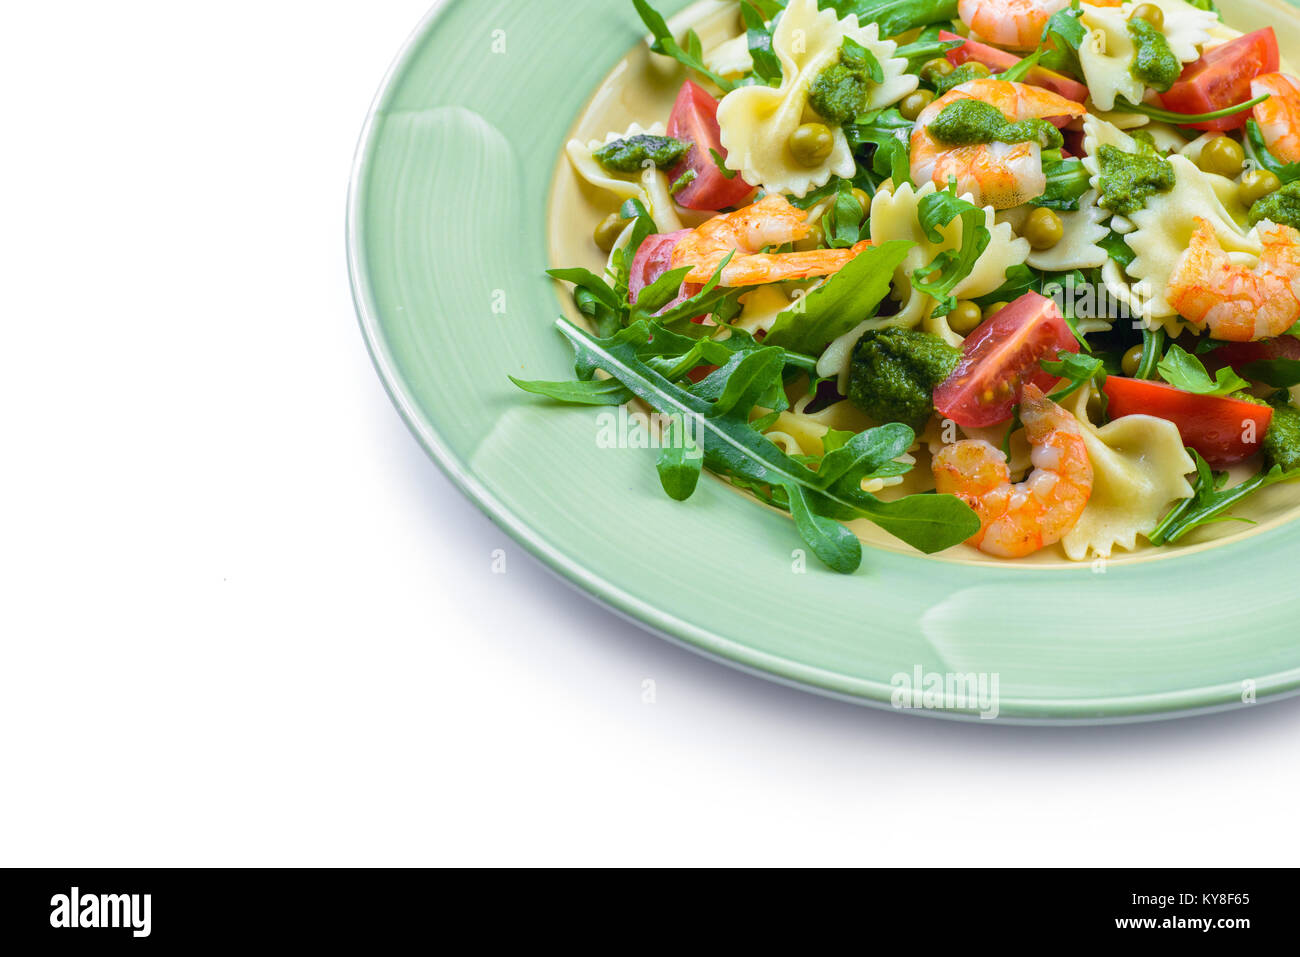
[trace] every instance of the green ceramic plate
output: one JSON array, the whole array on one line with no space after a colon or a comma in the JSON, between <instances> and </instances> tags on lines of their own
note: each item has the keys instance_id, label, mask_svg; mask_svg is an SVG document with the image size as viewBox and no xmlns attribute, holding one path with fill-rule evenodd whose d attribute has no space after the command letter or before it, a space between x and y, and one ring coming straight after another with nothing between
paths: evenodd
<instances>
[{"instance_id":1,"label":"green ceramic plate","mask_svg":"<svg viewBox=\"0 0 1300 957\"><path fill-rule=\"evenodd\" d=\"M549 208L563 144L604 78L640 40L641 30L628 0L445 0L421 24L384 83L361 139L350 196L348 243L356 307L377 369L411 430L458 485L499 524L556 572L629 617L707 655L764 676L866 704L892 707L899 689L971 674L996 687L998 720L1050 722L1153 719L1276 699L1300 689L1300 602L1294 569L1300 564L1300 528L1281 515L1253 534L1162 558L1070 567L995 565L869 547L861 572L846 578L798 560L799 541L789 521L715 482L704 482L688 504L673 503L661 491L650 450L601 448L594 410L558 408L516 391L506 377L563 378L572 355L552 326L560 301L547 277ZM956 696L933 698L917 714L973 717L988 705ZM1252 0L1233 8L1242 29L1280 19L1268 0ZM1295 50L1300 30L1279 26L1284 46ZM660 9L676 11L681 0L661 0Z\"/></svg>"}]
</instances>

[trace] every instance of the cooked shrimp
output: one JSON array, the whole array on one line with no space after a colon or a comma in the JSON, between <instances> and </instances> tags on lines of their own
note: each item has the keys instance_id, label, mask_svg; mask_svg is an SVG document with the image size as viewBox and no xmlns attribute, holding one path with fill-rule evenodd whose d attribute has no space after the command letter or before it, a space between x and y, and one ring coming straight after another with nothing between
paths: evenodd
<instances>
[{"instance_id":1,"label":"cooked shrimp","mask_svg":"<svg viewBox=\"0 0 1300 957\"><path fill-rule=\"evenodd\" d=\"M1300 82L1288 75L1280 73L1269 73L1251 80L1251 98L1270 93L1270 99L1255 105L1252 111L1268 148L1276 157L1284 162L1300 162Z\"/></svg>"},{"instance_id":2,"label":"cooked shrimp","mask_svg":"<svg viewBox=\"0 0 1300 957\"><path fill-rule=\"evenodd\" d=\"M1053 14L1069 6L1071 0L960 0L958 7L959 18L981 39L998 45L1020 49L1032 49L1038 46L1046 23Z\"/></svg>"},{"instance_id":3,"label":"cooked shrimp","mask_svg":"<svg viewBox=\"0 0 1300 957\"><path fill-rule=\"evenodd\" d=\"M1300 233L1291 227L1262 221L1256 229L1264 250L1255 266L1237 265L1223 249L1211 224L1198 216L1197 227L1187 250L1182 253L1170 278L1167 300L1183 317L1198 325L1204 324L1213 338L1238 342L1252 341L1279 336L1300 320Z\"/></svg>"},{"instance_id":4,"label":"cooked shrimp","mask_svg":"<svg viewBox=\"0 0 1300 957\"><path fill-rule=\"evenodd\" d=\"M958 195L972 194L977 205L991 205L996 209L1013 208L1041 195L1047 186L1041 160L1041 149L1037 141L1011 145L998 142L946 148L930 135L928 127L951 103L966 99L976 99L994 106L1012 123L1034 118L1062 121L1083 115L1086 109L1080 104L1041 88L1016 82L980 78L960 85L930 104L918 117L911 141L911 178L919 184L930 180L943 189L951 179L956 179Z\"/></svg>"},{"instance_id":5,"label":"cooked shrimp","mask_svg":"<svg viewBox=\"0 0 1300 957\"><path fill-rule=\"evenodd\" d=\"M946 446L935 455L932 466L939 492L958 496L975 510L981 520L981 530L967 542L990 555L1006 558L1023 557L1060 540L1075 525L1092 495L1093 471L1079 422L1030 383L1021 394L1020 417L1032 448L1031 459L1034 469L1023 483L1012 484L1005 454L984 440L963 440Z\"/></svg>"},{"instance_id":6,"label":"cooked shrimp","mask_svg":"<svg viewBox=\"0 0 1300 957\"><path fill-rule=\"evenodd\" d=\"M772 254L761 252L766 247L786 244L805 238L812 230L805 212L794 207L781 195L773 194L748 207L712 218L683 238L673 250L671 265L674 270L690 265L694 269L686 277L687 283L706 283L727 256L735 253L721 275L720 285L728 287L746 286L832 275L871 245L865 241L846 249L831 249Z\"/></svg>"}]
</instances>

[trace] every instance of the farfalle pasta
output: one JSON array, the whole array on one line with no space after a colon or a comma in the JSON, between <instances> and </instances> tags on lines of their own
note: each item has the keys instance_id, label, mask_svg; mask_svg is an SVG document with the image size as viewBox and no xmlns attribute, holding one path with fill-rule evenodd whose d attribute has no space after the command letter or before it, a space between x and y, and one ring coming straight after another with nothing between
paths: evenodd
<instances>
[{"instance_id":1,"label":"farfalle pasta","mask_svg":"<svg viewBox=\"0 0 1300 957\"><path fill-rule=\"evenodd\" d=\"M1165 419L1144 415L1127 416L1100 427L1093 424L1088 410L1090 390L1085 388L1076 394L1070 408L1080 423L1093 471L1092 494L1077 523L1063 538L1062 544L1069 558L1082 561L1092 556L1110 558L1115 548L1131 551L1137 546L1137 538L1151 533L1175 501L1191 497L1194 492L1186 477L1195 468L1176 426Z\"/></svg>"},{"instance_id":2,"label":"farfalle pasta","mask_svg":"<svg viewBox=\"0 0 1300 957\"><path fill-rule=\"evenodd\" d=\"M628 173L606 169L596 160L594 154L602 147L618 141L646 135L662 136L665 132L664 123L653 123L647 129L634 122L624 133L609 133L605 139L587 142L572 140L566 145L566 153L575 170L585 181L598 188L608 191L621 200L638 199L643 203L659 225L667 231L681 229L681 219L670 194L670 186L665 171L655 168L644 168Z\"/></svg>"},{"instance_id":3,"label":"farfalle pasta","mask_svg":"<svg viewBox=\"0 0 1300 957\"><path fill-rule=\"evenodd\" d=\"M846 37L870 51L880 66L883 80L871 84L863 109L874 110L889 106L917 88L917 78L906 73L907 61L893 56L898 45L879 38L876 24L859 25L855 15L839 18L831 11L819 11L815 0L791 0L772 35L772 49L781 64L782 81L778 88L756 85L736 89L723 98L718 109L721 145L727 150L727 168L739 172L747 181L770 192L780 192L800 197L828 182L832 176L853 177L856 164L843 129L832 130L833 145L823 162L811 168L797 162L789 150L789 141L809 112L809 89L820 73L837 62Z\"/></svg>"},{"instance_id":4,"label":"farfalle pasta","mask_svg":"<svg viewBox=\"0 0 1300 957\"><path fill-rule=\"evenodd\" d=\"M602 406L636 396L657 411L688 410L707 419L695 461L768 505L791 512L807 546L834 570L856 568L854 532L870 521L910 547L969 560L1108 561L1179 543L1257 488L1300 477L1300 410L1287 390L1289 365L1258 360L1293 355L1300 328L1300 180L1271 151L1288 132L1256 92L1288 90L1286 83L1250 83L1272 67L1267 32L1244 34L1199 2L1043 5L999 21L996 3L959 5L969 18L917 36L896 6L840 17L853 6L804 0L730 8L714 0L697 36L689 11L668 22L637 0L655 54L647 90L664 89L661 110L638 110L626 132L569 144L573 170L609 195L609 207L593 227L591 265L553 270L587 328L560 323L578 353L579 382L520 382L527 391L561 401ZM659 456L663 488L680 499L695 489L690 447ZM1240 496L1215 494L1248 479ZM625 116L583 129L625 125Z\"/></svg>"},{"instance_id":5,"label":"farfalle pasta","mask_svg":"<svg viewBox=\"0 0 1300 957\"><path fill-rule=\"evenodd\" d=\"M1081 23L1088 31L1078 52L1093 104L1100 111L1113 111L1119 96L1131 103L1141 103L1148 87L1133 71L1137 47L1127 26L1139 4L1129 3L1119 7L1100 7L1084 3L1082 7ZM1180 64L1191 62L1200 57L1199 48L1210 40L1210 31L1217 18L1213 13L1198 9L1180 0L1157 0L1154 5L1162 11L1162 33L1170 51Z\"/></svg>"}]
</instances>

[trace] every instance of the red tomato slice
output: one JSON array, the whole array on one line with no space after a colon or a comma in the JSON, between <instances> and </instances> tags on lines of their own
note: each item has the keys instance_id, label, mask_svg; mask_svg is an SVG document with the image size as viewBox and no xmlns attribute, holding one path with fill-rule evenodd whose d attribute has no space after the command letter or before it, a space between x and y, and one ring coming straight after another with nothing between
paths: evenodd
<instances>
[{"instance_id":1,"label":"red tomato slice","mask_svg":"<svg viewBox=\"0 0 1300 957\"><path fill-rule=\"evenodd\" d=\"M714 211L741 205L755 190L738 174L730 180L722 174L708 150L715 150L724 161L728 153L721 145L717 113L719 101L689 79L683 85L673 108L667 127L667 135L692 142L694 146L680 164L669 173L669 182L675 182L689 170L695 172L696 178L676 195L675 201L686 209Z\"/></svg>"},{"instance_id":2,"label":"red tomato slice","mask_svg":"<svg viewBox=\"0 0 1300 957\"><path fill-rule=\"evenodd\" d=\"M628 301L635 304L642 290L653 283L670 269L673 250L679 241L693 230L685 229L669 234L655 234L645 238L634 257L629 273L628 290ZM683 283L678 296L664 306L659 312L669 309L702 290L703 284ZM694 322L702 322L705 317L695 317Z\"/></svg>"},{"instance_id":3,"label":"red tomato slice","mask_svg":"<svg viewBox=\"0 0 1300 957\"><path fill-rule=\"evenodd\" d=\"M673 251L678 242L692 230L684 229L670 234L655 234L646 237L635 255L629 272L628 295L629 302L635 304L641 290L650 285L669 270Z\"/></svg>"},{"instance_id":4,"label":"red tomato slice","mask_svg":"<svg viewBox=\"0 0 1300 957\"><path fill-rule=\"evenodd\" d=\"M1055 359L1059 351L1079 352L1079 344L1054 301L1031 291L1020 297L983 322L965 341L961 360L949 378L936 389L933 402L940 414L963 426L983 427L1009 421L1023 385L1030 382L1047 392L1059 378L1042 369L1038 362L1044 358Z\"/></svg>"},{"instance_id":5,"label":"red tomato slice","mask_svg":"<svg viewBox=\"0 0 1300 957\"><path fill-rule=\"evenodd\" d=\"M1108 413L1112 419L1137 414L1151 415L1173 422L1178 428L1184 444L1200 453L1209 464L1222 467L1241 462L1258 452L1273 415L1271 408L1227 397L1205 396L1180 390L1164 383L1111 376L1103 388L1109 400Z\"/></svg>"},{"instance_id":6,"label":"red tomato slice","mask_svg":"<svg viewBox=\"0 0 1300 957\"><path fill-rule=\"evenodd\" d=\"M955 33L941 31L938 38L943 41L965 40L964 45L947 51L946 56L955 67L970 61L982 63L994 72L1004 72L1018 63L1020 58L1016 55L976 41L963 38ZM1047 89L1075 102L1084 103L1089 95L1087 86L1057 72L1036 66L1027 73L1024 82Z\"/></svg>"},{"instance_id":7,"label":"red tomato slice","mask_svg":"<svg viewBox=\"0 0 1300 957\"><path fill-rule=\"evenodd\" d=\"M1164 107L1175 112L1197 114L1216 111L1250 100L1250 80L1264 73L1277 72L1279 65L1278 41L1272 28L1268 27L1207 50L1200 59L1186 66L1177 82L1161 98ZM1211 131L1224 131L1242 128L1251 115L1250 109L1220 119L1188 125L1197 129Z\"/></svg>"}]
</instances>

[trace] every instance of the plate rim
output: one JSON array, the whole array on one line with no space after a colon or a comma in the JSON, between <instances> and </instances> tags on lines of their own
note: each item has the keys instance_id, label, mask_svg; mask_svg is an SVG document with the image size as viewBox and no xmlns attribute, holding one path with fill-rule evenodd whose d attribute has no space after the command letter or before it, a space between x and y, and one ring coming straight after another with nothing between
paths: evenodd
<instances>
[{"instance_id":1,"label":"plate rim","mask_svg":"<svg viewBox=\"0 0 1300 957\"><path fill-rule=\"evenodd\" d=\"M994 726L1084 726L1159 721L1251 707L1253 703L1225 699L1223 684L1149 694L1086 698L1006 699L1023 709L1044 711L1041 715L1000 715L991 721L969 712L929 708L896 709L890 702L892 687L872 679L842 675L763 652L700 627L632 595L550 545L528 522L486 488L443 440L435 423L423 412L400 372L384 335L366 263L362 199L381 112L412 55L454 0L435 0L396 53L368 108L351 163L345 218L346 259L353 306L369 356L387 395L413 436L438 467L475 506L564 583L643 630L722 665L791 688L877 710ZM1300 668L1271 675L1273 687L1260 695L1257 704L1271 703L1300 695Z\"/></svg>"}]
</instances>

